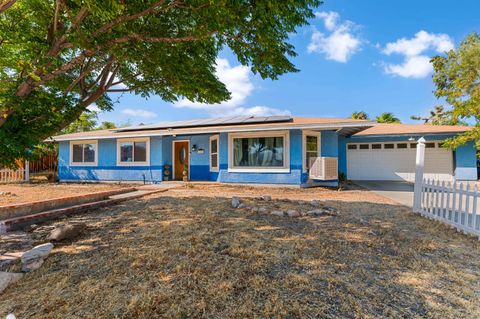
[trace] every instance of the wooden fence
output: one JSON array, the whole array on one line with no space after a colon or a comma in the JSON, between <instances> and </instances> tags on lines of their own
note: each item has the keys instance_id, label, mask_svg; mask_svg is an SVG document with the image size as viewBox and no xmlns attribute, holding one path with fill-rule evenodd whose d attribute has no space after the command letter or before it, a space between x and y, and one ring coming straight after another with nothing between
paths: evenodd
<instances>
[{"instance_id":1,"label":"wooden fence","mask_svg":"<svg viewBox=\"0 0 480 319\"><path fill-rule=\"evenodd\" d=\"M473 187L468 183L454 183L442 181L443 182L427 179L423 179L421 187L421 194L419 206L416 211L426 217L440 221L453 227L460 231L476 236L480 238L480 216L478 198L479 196L477 183Z\"/></svg>"},{"instance_id":2,"label":"wooden fence","mask_svg":"<svg viewBox=\"0 0 480 319\"><path fill-rule=\"evenodd\" d=\"M51 172L55 172L57 171L58 163L58 155L56 151L51 152L43 155L38 159L31 161L30 162L30 173L34 174L36 173Z\"/></svg>"},{"instance_id":3,"label":"wooden fence","mask_svg":"<svg viewBox=\"0 0 480 319\"><path fill-rule=\"evenodd\" d=\"M30 163L26 162L25 163L21 163L21 164L17 170L9 169L0 167L0 183L7 183L24 181L28 181L29 179L29 164Z\"/></svg>"}]
</instances>

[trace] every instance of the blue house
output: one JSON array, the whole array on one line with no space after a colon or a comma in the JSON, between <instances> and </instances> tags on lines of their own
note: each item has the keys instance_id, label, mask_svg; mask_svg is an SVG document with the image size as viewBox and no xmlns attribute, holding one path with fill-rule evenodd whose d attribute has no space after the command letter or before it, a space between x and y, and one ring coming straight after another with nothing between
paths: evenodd
<instances>
[{"instance_id":1,"label":"blue house","mask_svg":"<svg viewBox=\"0 0 480 319\"><path fill-rule=\"evenodd\" d=\"M162 123L115 129L68 134L52 137L59 145L58 179L65 182L136 181L155 183L168 180L214 181L228 183L284 184L302 186L336 186L340 177L356 180L401 180L412 181L414 177L416 140L423 136L427 141L425 176L446 180L476 180L477 176L475 144L470 143L453 150L443 148L442 143L445 139L467 131L469 127L420 125L384 124L362 120L325 118L293 118L286 116L265 117L234 117Z\"/></svg>"}]
</instances>

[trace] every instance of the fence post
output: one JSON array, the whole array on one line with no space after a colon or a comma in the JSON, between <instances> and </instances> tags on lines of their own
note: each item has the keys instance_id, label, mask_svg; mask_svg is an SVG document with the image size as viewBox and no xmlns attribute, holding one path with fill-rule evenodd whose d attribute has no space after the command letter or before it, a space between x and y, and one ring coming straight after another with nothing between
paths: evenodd
<instances>
[{"instance_id":1,"label":"fence post","mask_svg":"<svg viewBox=\"0 0 480 319\"><path fill-rule=\"evenodd\" d=\"M413 212L420 212L421 208L421 198L422 188L424 169L425 144L425 140L422 136L417 142L416 155L416 163L415 178L414 191L414 195Z\"/></svg>"},{"instance_id":2,"label":"fence post","mask_svg":"<svg viewBox=\"0 0 480 319\"><path fill-rule=\"evenodd\" d=\"M24 173L24 177L25 181L29 181L30 176L28 175L30 174L29 161L25 161L24 170L25 170Z\"/></svg>"}]
</instances>

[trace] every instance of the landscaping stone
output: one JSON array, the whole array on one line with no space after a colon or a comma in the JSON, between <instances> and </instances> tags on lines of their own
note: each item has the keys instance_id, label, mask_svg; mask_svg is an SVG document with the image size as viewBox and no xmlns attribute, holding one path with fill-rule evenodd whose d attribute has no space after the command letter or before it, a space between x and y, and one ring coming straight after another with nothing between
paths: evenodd
<instances>
[{"instance_id":1,"label":"landscaping stone","mask_svg":"<svg viewBox=\"0 0 480 319\"><path fill-rule=\"evenodd\" d=\"M233 208L237 208L240 204L240 198L235 196L233 197L232 198L232 206Z\"/></svg>"},{"instance_id":2,"label":"landscaping stone","mask_svg":"<svg viewBox=\"0 0 480 319\"><path fill-rule=\"evenodd\" d=\"M28 272L40 268L43 263L45 258L49 255L54 246L52 243L44 243L46 244L39 245L24 253L21 258L22 264L22 272Z\"/></svg>"},{"instance_id":3,"label":"landscaping stone","mask_svg":"<svg viewBox=\"0 0 480 319\"><path fill-rule=\"evenodd\" d=\"M272 197L268 195L263 195L265 196L261 196L261 199L265 201L271 201L272 199Z\"/></svg>"},{"instance_id":4,"label":"landscaping stone","mask_svg":"<svg viewBox=\"0 0 480 319\"><path fill-rule=\"evenodd\" d=\"M290 217L298 217L302 215L297 211L292 209L291 209L290 208L287 212L287 215Z\"/></svg>"},{"instance_id":5,"label":"landscaping stone","mask_svg":"<svg viewBox=\"0 0 480 319\"><path fill-rule=\"evenodd\" d=\"M321 205L320 201L316 200L312 200L311 202L310 200L310 204L315 207L317 207L321 206Z\"/></svg>"},{"instance_id":6,"label":"landscaping stone","mask_svg":"<svg viewBox=\"0 0 480 319\"><path fill-rule=\"evenodd\" d=\"M326 214L327 213L323 210L319 209L314 209L316 210L307 211L306 214L308 216L321 216Z\"/></svg>"},{"instance_id":7,"label":"landscaping stone","mask_svg":"<svg viewBox=\"0 0 480 319\"><path fill-rule=\"evenodd\" d=\"M4 272L0 272L0 294L11 284L12 284L21 279L23 275L22 273L16 273Z\"/></svg>"},{"instance_id":8,"label":"landscaping stone","mask_svg":"<svg viewBox=\"0 0 480 319\"><path fill-rule=\"evenodd\" d=\"M77 237L86 227L86 225L82 223L77 223L79 224L72 224L64 225L57 227L51 231L50 235L48 237L49 240L59 241L67 239L71 239Z\"/></svg>"},{"instance_id":9,"label":"landscaping stone","mask_svg":"<svg viewBox=\"0 0 480 319\"><path fill-rule=\"evenodd\" d=\"M271 214L277 216L284 216L284 212L280 211L272 211Z\"/></svg>"},{"instance_id":10,"label":"landscaping stone","mask_svg":"<svg viewBox=\"0 0 480 319\"><path fill-rule=\"evenodd\" d=\"M267 209L263 207L259 207L261 208L258 208L258 213L266 213L267 211Z\"/></svg>"},{"instance_id":11,"label":"landscaping stone","mask_svg":"<svg viewBox=\"0 0 480 319\"><path fill-rule=\"evenodd\" d=\"M246 208L248 206L246 204L242 203L241 203L236 207L240 209L242 208Z\"/></svg>"},{"instance_id":12,"label":"landscaping stone","mask_svg":"<svg viewBox=\"0 0 480 319\"><path fill-rule=\"evenodd\" d=\"M254 207L250 210L252 210L252 212L257 213L259 212L259 208L258 207Z\"/></svg>"}]
</instances>

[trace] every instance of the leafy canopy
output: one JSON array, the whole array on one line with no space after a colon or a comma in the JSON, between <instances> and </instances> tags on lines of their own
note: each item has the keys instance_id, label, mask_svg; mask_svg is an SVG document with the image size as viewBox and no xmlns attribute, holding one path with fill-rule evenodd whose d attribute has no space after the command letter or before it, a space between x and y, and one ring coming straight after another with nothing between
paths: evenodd
<instances>
[{"instance_id":1,"label":"leafy canopy","mask_svg":"<svg viewBox=\"0 0 480 319\"><path fill-rule=\"evenodd\" d=\"M206 0L131 0L127 1L95 0L3 0L0 4L0 146L0 163L12 164L16 158L28 158L34 145L60 131L76 119L94 102L100 110L110 110L114 104L107 93L120 92L132 92L145 98L156 94L166 101L175 101L181 98L207 103L216 103L229 99L230 93L215 75L216 59L220 51L228 46L241 64L250 66L252 71L264 78L276 79L284 73L298 71L288 59L296 55L294 48L288 41L288 36L314 16L312 9L321 4L320 0L248 1Z\"/></svg>"},{"instance_id":2,"label":"leafy canopy","mask_svg":"<svg viewBox=\"0 0 480 319\"><path fill-rule=\"evenodd\" d=\"M464 40L456 50L451 50L444 56L437 56L432 59L434 70L433 80L436 86L435 95L439 98L443 98L452 108L451 113L452 123L455 124L464 120L471 120L475 121L474 129L447 141L447 145L451 147L456 147L469 141L480 141L480 125L479 121L480 117L480 36L474 32Z\"/></svg>"},{"instance_id":3,"label":"leafy canopy","mask_svg":"<svg viewBox=\"0 0 480 319\"><path fill-rule=\"evenodd\" d=\"M369 118L368 114L366 112L362 111L356 111L352 113L351 116L352 119L364 120L368 120Z\"/></svg>"},{"instance_id":4,"label":"leafy canopy","mask_svg":"<svg viewBox=\"0 0 480 319\"><path fill-rule=\"evenodd\" d=\"M376 117L376 121L379 123L401 123L400 119L397 118L393 113L389 112L385 112Z\"/></svg>"}]
</instances>

